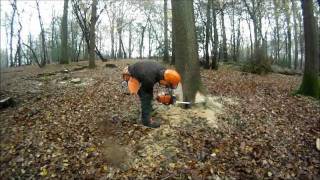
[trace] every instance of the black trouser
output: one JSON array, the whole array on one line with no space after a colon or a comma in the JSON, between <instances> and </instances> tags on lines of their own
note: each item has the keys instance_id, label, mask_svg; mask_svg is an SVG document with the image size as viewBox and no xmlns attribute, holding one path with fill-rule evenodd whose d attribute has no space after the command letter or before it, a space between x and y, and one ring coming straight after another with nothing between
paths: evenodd
<instances>
[{"instance_id":1,"label":"black trouser","mask_svg":"<svg viewBox=\"0 0 320 180\"><path fill-rule=\"evenodd\" d=\"M147 125L146 126L150 124L150 118L152 110L152 103L153 95L151 90L151 93L147 92L141 88L138 93L140 99L141 105L141 118L143 125Z\"/></svg>"}]
</instances>

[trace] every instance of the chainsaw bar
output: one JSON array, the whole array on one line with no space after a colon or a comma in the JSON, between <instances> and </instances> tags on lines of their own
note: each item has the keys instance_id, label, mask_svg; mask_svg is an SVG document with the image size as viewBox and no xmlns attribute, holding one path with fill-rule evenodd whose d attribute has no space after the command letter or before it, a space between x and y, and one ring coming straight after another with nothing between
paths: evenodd
<instances>
[{"instance_id":1,"label":"chainsaw bar","mask_svg":"<svg viewBox=\"0 0 320 180\"><path fill-rule=\"evenodd\" d=\"M177 104L183 104L190 105L191 103L192 102L179 101L174 102Z\"/></svg>"}]
</instances>

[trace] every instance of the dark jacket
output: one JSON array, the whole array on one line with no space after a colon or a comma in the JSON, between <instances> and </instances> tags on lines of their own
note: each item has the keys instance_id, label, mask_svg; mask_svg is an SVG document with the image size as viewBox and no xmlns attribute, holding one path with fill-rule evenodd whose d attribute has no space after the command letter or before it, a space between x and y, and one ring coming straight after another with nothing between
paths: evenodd
<instances>
[{"instance_id":1,"label":"dark jacket","mask_svg":"<svg viewBox=\"0 0 320 180\"><path fill-rule=\"evenodd\" d=\"M154 84L158 82L163 79L163 74L166 69L165 67L160 64L157 63L152 61L141 61L143 62L138 62L129 66L128 69L128 70L131 75L132 76L139 80L139 81L141 84L140 90L142 90L147 93L153 93L153 88Z\"/></svg>"}]
</instances>

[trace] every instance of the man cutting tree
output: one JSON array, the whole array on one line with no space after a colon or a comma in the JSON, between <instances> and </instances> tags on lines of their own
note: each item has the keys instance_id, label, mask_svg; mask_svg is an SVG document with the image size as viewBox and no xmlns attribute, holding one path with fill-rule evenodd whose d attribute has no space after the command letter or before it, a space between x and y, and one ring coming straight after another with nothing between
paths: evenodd
<instances>
[{"instance_id":1,"label":"man cutting tree","mask_svg":"<svg viewBox=\"0 0 320 180\"><path fill-rule=\"evenodd\" d=\"M174 99L173 100L172 90L176 88L180 82L181 78L178 72L172 69L168 69L161 65L155 62L149 61L145 61L141 62L138 62L132 65L126 67L123 72L123 79L127 84L129 90L131 94L138 94L141 104L141 118L142 124L149 127L154 128L160 127L160 123L152 119L151 114L152 110L153 88L156 83L164 86L169 89L169 94L157 97L157 100L162 103L167 105L173 103Z\"/></svg>"}]
</instances>

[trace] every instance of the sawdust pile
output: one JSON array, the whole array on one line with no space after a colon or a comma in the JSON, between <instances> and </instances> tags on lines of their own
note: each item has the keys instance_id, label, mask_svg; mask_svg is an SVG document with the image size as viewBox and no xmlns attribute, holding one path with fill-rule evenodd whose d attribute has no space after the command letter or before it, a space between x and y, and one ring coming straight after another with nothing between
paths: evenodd
<instances>
[{"instance_id":1,"label":"sawdust pile","mask_svg":"<svg viewBox=\"0 0 320 180\"><path fill-rule=\"evenodd\" d=\"M182 151L179 146L178 138L180 129L188 129L189 127L196 128L219 128L219 123L217 119L219 114L223 113L223 108L225 103L235 103L232 99L221 97L206 97L198 93L196 97L196 104L190 109L183 109L175 105L165 106L158 104L155 105L157 113L156 118L161 119L162 124L160 128L155 129L149 132L139 140L130 144L134 148L128 148L134 151L127 153L133 155L128 165L137 170L142 168L147 171L151 168L161 167L159 169L169 166L177 165L178 155Z\"/></svg>"}]
</instances>

